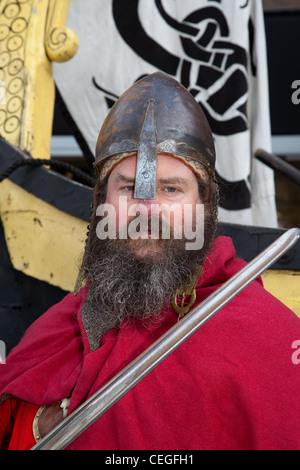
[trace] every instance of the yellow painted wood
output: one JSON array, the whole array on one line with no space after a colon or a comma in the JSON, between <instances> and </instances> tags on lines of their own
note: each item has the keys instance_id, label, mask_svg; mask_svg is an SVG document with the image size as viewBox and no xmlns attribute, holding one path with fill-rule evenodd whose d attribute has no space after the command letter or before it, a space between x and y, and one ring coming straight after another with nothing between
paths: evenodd
<instances>
[{"instance_id":1,"label":"yellow painted wood","mask_svg":"<svg viewBox=\"0 0 300 470\"><path fill-rule=\"evenodd\" d=\"M65 26L70 0L49 0L49 6L46 38L45 43L47 55L51 61L58 62L65 62L71 59L76 54L78 47L78 37L74 32Z\"/></svg>"},{"instance_id":2,"label":"yellow painted wood","mask_svg":"<svg viewBox=\"0 0 300 470\"><path fill-rule=\"evenodd\" d=\"M8 180L4 180L0 185L0 214L4 229L7 245L14 268L28 275L68 291L73 291L78 274L80 261L84 250L87 228L88 223L61 211L34 196L15 184Z\"/></svg>"},{"instance_id":3,"label":"yellow painted wood","mask_svg":"<svg viewBox=\"0 0 300 470\"><path fill-rule=\"evenodd\" d=\"M55 89L52 74L52 66L51 61L56 60L61 62L69 59L77 52L78 42L76 34L64 27L70 0L23 0L19 2L8 0L1 0L0 5L0 83L5 89L5 98L1 99L0 112L0 136L16 147L27 153L34 158L50 158L50 148L55 97Z\"/></svg>"},{"instance_id":4,"label":"yellow painted wood","mask_svg":"<svg viewBox=\"0 0 300 470\"><path fill-rule=\"evenodd\" d=\"M44 40L47 20L48 6L48 1L39 1L37 0L32 2L30 19L26 41L26 48L24 70L26 77L26 81L24 84L24 105L21 126L21 137L19 147L28 153L34 158L50 158L50 148L53 120L55 96L55 89L52 74L52 67L46 53Z\"/></svg>"},{"instance_id":5,"label":"yellow painted wood","mask_svg":"<svg viewBox=\"0 0 300 470\"><path fill-rule=\"evenodd\" d=\"M273 295L281 301L293 311L296 315L300 317L300 271L268 270L262 276L264 287Z\"/></svg>"}]
</instances>

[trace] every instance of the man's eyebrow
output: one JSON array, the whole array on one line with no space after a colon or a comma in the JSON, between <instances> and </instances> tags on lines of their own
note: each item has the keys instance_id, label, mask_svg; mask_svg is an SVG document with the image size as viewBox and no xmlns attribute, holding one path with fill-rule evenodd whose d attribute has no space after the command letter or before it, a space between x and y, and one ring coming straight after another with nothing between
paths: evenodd
<instances>
[{"instance_id":1,"label":"man's eyebrow","mask_svg":"<svg viewBox=\"0 0 300 470\"><path fill-rule=\"evenodd\" d=\"M117 181L129 183L133 183L135 182L135 178L125 176L125 175L119 173L117 176Z\"/></svg>"},{"instance_id":2,"label":"man's eyebrow","mask_svg":"<svg viewBox=\"0 0 300 470\"><path fill-rule=\"evenodd\" d=\"M188 184L189 182L187 179L179 177L170 177L166 178L159 178L159 183L164 184ZM128 183L135 183L135 178L124 175L119 173L118 175L117 173L117 181Z\"/></svg>"},{"instance_id":3,"label":"man's eyebrow","mask_svg":"<svg viewBox=\"0 0 300 470\"><path fill-rule=\"evenodd\" d=\"M172 177L168 178L160 178L159 181L162 184L188 184L188 180L184 178L178 177Z\"/></svg>"}]
</instances>

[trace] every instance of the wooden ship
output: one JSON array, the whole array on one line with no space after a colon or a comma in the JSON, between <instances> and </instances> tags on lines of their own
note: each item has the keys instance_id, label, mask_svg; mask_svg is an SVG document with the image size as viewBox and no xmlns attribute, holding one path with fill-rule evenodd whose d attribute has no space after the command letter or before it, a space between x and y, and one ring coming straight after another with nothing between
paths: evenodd
<instances>
[{"instance_id":1,"label":"wooden ship","mask_svg":"<svg viewBox=\"0 0 300 470\"><path fill-rule=\"evenodd\" d=\"M83 252L90 215L90 206L92 198L93 176L79 169L59 164L50 156L50 148L55 100L55 85L52 72L52 62L64 62L73 57L77 50L78 40L75 33L65 27L70 0L25 0L19 1L1 0L0 8L0 204L0 340L4 342L8 352L16 345L29 325L52 305L62 299L65 294L73 290L77 278L80 261ZM267 289L300 316L300 244L298 244L262 275ZM283 230L221 223L219 231L232 237L237 251L237 255L249 261L281 234Z\"/></svg>"}]
</instances>

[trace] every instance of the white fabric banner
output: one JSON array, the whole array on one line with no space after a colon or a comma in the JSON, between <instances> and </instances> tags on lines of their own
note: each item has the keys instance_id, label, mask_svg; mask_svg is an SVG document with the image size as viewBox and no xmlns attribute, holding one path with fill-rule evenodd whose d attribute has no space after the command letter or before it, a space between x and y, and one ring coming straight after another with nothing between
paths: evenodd
<instances>
[{"instance_id":1,"label":"white fabric banner","mask_svg":"<svg viewBox=\"0 0 300 470\"><path fill-rule=\"evenodd\" d=\"M93 154L100 127L110 108L119 96L137 80L143 76L160 70L176 78L190 91L205 111L214 135L217 153L216 169L222 196L220 203L219 220L227 222L272 227L277 225L273 172L253 157L254 152L260 147L270 152L271 144L265 35L261 0L71 0L67 25L76 32L79 38L79 50L72 60L63 64L53 64L55 82L69 112Z\"/></svg>"}]
</instances>

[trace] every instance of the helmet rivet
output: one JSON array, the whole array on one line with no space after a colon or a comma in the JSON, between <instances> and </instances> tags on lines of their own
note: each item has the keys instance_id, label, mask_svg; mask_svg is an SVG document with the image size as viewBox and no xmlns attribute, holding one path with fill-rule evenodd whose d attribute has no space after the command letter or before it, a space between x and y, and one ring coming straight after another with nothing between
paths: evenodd
<instances>
[{"instance_id":1,"label":"helmet rivet","mask_svg":"<svg viewBox=\"0 0 300 470\"><path fill-rule=\"evenodd\" d=\"M143 171L141 176L142 176L144 180L147 180L149 177L149 173L147 171Z\"/></svg>"}]
</instances>

